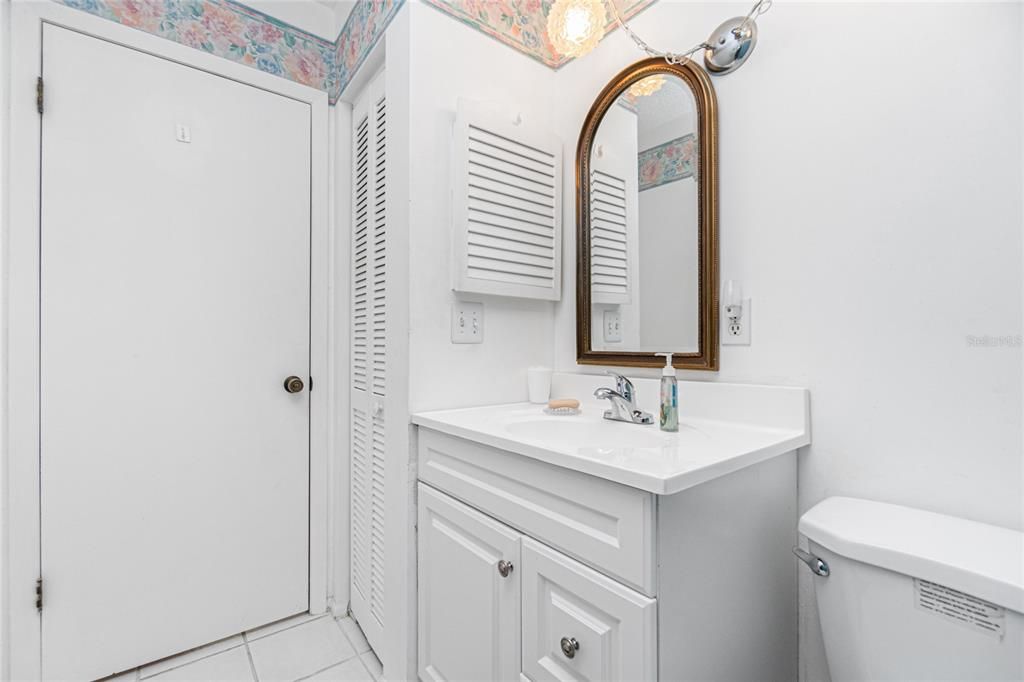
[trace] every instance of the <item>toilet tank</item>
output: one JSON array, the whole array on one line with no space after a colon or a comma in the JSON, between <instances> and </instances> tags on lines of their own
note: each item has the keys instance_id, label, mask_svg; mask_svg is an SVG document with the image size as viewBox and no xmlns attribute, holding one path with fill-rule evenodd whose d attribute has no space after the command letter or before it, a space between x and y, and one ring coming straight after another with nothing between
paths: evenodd
<instances>
[{"instance_id":1,"label":"toilet tank","mask_svg":"<svg viewBox=\"0 0 1024 682\"><path fill-rule=\"evenodd\" d=\"M820 503L801 517L798 531L807 538L810 552L829 564L829 576L814 576L816 600L832 682L852 680L1024 680L1024 533L901 506L835 496Z\"/></svg>"}]
</instances>

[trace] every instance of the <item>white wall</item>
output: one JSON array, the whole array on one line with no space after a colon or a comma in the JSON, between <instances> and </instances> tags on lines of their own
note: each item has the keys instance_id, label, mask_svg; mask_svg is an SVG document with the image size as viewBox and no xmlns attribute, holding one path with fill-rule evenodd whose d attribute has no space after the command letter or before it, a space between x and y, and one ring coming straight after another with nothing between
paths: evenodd
<instances>
[{"instance_id":1,"label":"white wall","mask_svg":"<svg viewBox=\"0 0 1024 682\"><path fill-rule=\"evenodd\" d=\"M411 138L410 311L410 405L411 411L526 400L526 368L532 365L553 365L553 303L467 295L466 300L484 301L484 340L481 344L455 345L450 342L451 307L457 296L451 291L452 171L452 127L458 98L463 97L493 104L508 112L511 121L519 112L526 124L552 128L550 94L557 73L422 3L410 3L412 60L409 98L414 129ZM572 131L564 141L563 156L571 160L575 141ZM570 215L562 229L571 233L574 224ZM564 296L574 296L572 285Z\"/></svg>"},{"instance_id":2,"label":"white wall","mask_svg":"<svg viewBox=\"0 0 1024 682\"><path fill-rule=\"evenodd\" d=\"M639 267L637 273L642 294L637 302L639 314L639 344L629 349L656 352L697 351L699 347L699 270L696 266L699 241L698 197L695 178L690 177L639 191Z\"/></svg>"},{"instance_id":3,"label":"white wall","mask_svg":"<svg viewBox=\"0 0 1024 682\"><path fill-rule=\"evenodd\" d=\"M8 485L7 454L9 450L7 429L8 411L8 369L7 362L8 354L7 331L6 327L0 331L0 680L10 679L9 662L6 643L10 641L9 629L10 617L8 524L9 518L6 490ZM8 159L10 68L10 0L0 0L0 236L0 305L5 312L7 308L7 293L6 280L9 223L8 216L8 182L9 164Z\"/></svg>"},{"instance_id":4,"label":"white wall","mask_svg":"<svg viewBox=\"0 0 1024 682\"><path fill-rule=\"evenodd\" d=\"M1022 446L1021 347L972 348L966 337L1022 333L1022 114L1021 5L1008 3L779 3L760 20L760 41L751 59L739 72L714 80L720 108L721 279L739 279L753 300L752 346L722 348L720 373L683 372L684 378L801 385L812 389L813 445L800 454L800 510L828 496L842 494L906 504L1014 528L1024 528ZM557 72L559 134L575 135L597 91L621 68L642 56L625 35L616 31L592 53ZM661 1L631 22L638 33L655 46L680 49L699 41L724 18L747 11L747 4ZM595 372L575 364L572 231L566 233L565 299L556 309L556 368ZM802 571L801 673L806 680L828 679L812 595ZM964 47L984 44L984 64ZM567 164L565 187L572 188L572 169Z\"/></svg>"},{"instance_id":5,"label":"white wall","mask_svg":"<svg viewBox=\"0 0 1024 682\"><path fill-rule=\"evenodd\" d=\"M339 101L330 111L331 147L331 226L330 244L333 255L329 303L332 352L328 369L332 384L328 387L331 404L328 442L331 449L328 471L331 480L329 506L332 511L328 530L332 545L329 561L329 605L335 615L343 615L347 610L350 597L350 426L350 348L351 296L350 282L351 244L351 148L352 109L348 102Z\"/></svg>"}]
</instances>

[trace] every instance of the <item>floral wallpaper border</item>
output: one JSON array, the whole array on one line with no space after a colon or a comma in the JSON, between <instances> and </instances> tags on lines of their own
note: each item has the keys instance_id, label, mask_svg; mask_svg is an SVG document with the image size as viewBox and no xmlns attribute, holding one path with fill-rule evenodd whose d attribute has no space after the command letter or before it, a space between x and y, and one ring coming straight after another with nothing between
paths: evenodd
<instances>
[{"instance_id":1,"label":"floral wallpaper border","mask_svg":"<svg viewBox=\"0 0 1024 682\"><path fill-rule=\"evenodd\" d=\"M557 69L573 60L557 53L548 39L546 29L547 17L554 0L422 0L426 3L452 16L468 26L484 33L550 67ZM620 10L624 19L629 19L655 2L655 0L618 0L624 4L624 9ZM609 10L606 32L616 29L614 14Z\"/></svg>"},{"instance_id":2,"label":"floral wallpaper border","mask_svg":"<svg viewBox=\"0 0 1024 682\"><path fill-rule=\"evenodd\" d=\"M61 4L207 52L327 92L331 103L335 103L405 0L359 0L335 41L330 41L286 23L234 0L55 0Z\"/></svg>"},{"instance_id":3,"label":"floral wallpaper border","mask_svg":"<svg viewBox=\"0 0 1024 682\"><path fill-rule=\"evenodd\" d=\"M673 182L694 176L696 161L696 136L691 133L638 153L639 192Z\"/></svg>"},{"instance_id":4,"label":"floral wallpaper border","mask_svg":"<svg viewBox=\"0 0 1024 682\"><path fill-rule=\"evenodd\" d=\"M61 4L301 83L327 92L331 103L335 103L406 0L358 0L335 41L330 41L286 23L234 0L54 0ZM546 35L546 18L553 0L424 0L427 4L553 68L558 68L571 60L556 53ZM623 17L629 18L651 5L656 0L626 0ZM609 23L608 30L615 28L613 18Z\"/></svg>"}]
</instances>

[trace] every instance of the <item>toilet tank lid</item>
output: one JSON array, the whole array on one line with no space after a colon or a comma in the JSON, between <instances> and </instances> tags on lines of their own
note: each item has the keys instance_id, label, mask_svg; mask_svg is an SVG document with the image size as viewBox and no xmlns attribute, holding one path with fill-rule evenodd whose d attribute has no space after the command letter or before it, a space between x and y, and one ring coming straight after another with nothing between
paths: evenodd
<instances>
[{"instance_id":1,"label":"toilet tank lid","mask_svg":"<svg viewBox=\"0 0 1024 682\"><path fill-rule=\"evenodd\" d=\"M843 497L832 497L823 501L805 513L799 520L799 532L809 539L839 555L907 575L937 583L1024 614L1024 533L1000 527L897 505Z\"/></svg>"}]
</instances>

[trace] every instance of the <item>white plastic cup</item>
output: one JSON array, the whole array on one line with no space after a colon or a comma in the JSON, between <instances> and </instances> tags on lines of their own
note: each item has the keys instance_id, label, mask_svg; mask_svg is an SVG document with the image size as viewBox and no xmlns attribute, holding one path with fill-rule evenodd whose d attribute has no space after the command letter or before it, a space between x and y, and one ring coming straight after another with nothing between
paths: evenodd
<instances>
[{"instance_id":1,"label":"white plastic cup","mask_svg":"<svg viewBox=\"0 0 1024 682\"><path fill-rule=\"evenodd\" d=\"M528 393L530 402L536 404L546 404L549 400L553 370L546 367L531 367L527 369L528 377Z\"/></svg>"}]
</instances>

